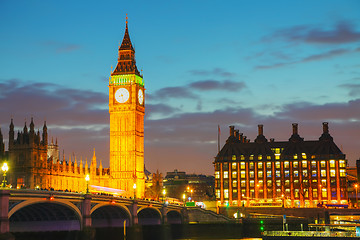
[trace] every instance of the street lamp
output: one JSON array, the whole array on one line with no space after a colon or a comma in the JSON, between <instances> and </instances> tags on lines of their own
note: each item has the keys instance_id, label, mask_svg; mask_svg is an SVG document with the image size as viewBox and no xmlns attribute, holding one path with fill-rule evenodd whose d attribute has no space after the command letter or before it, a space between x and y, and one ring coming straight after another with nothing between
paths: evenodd
<instances>
[{"instance_id":1,"label":"street lamp","mask_svg":"<svg viewBox=\"0 0 360 240\"><path fill-rule=\"evenodd\" d=\"M355 187L356 195L356 208L358 208L358 196L357 192L358 184L355 184L354 187Z\"/></svg>"},{"instance_id":2,"label":"street lamp","mask_svg":"<svg viewBox=\"0 0 360 240\"><path fill-rule=\"evenodd\" d=\"M182 196L184 204L185 207L186 204L186 197L185 192Z\"/></svg>"},{"instance_id":3,"label":"street lamp","mask_svg":"<svg viewBox=\"0 0 360 240\"><path fill-rule=\"evenodd\" d=\"M133 186L134 192L134 199L136 199L136 190L137 186L135 182Z\"/></svg>"},{"instance_id":4,"label":"street lamp","mask_svg":"<svg viewBox=\"0 0 360 240\"><path fill-rule=\"evenodd\" d=\"M6 162L4 162L2 167L3 175L2 187L5 188L6 188L7 182L6 178L6 174L9 168Z\"/></svg>"},{"instance_id":5,"label":"street lamp","mask_svg":"<svg viewBox=\"0 0 360 240\"><path fill-rule=\"evenodd\" d=\"M87 194L91 193L89 191L89 185L90 177L88 173L85 178L87 186L86 190L86 194Z\"/></svg>"},{"instance_id":6,"label":"street lamp","mask_svg":"<svg viewBox=\"0 0 360 240\"><path fill-rule=\"evenodd\" d=\"M162 193L163 195L163 200L165 204L165 202L166 190L164 188Z\"/></svg>"}]
</instances>

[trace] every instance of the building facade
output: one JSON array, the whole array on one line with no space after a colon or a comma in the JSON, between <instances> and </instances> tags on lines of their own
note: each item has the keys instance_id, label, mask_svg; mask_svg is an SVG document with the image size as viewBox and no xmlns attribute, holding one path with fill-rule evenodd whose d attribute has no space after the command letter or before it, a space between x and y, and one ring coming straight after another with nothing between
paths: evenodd
<instances>
[{"instance_id":1,"label":"building facade","mask_svg":"<svg viewBox=\"0 0 360 240\"><path fill-rule=\"evenodd\" d=\"M15 135L13 120L11 120L9 135L9 149L5 152L3 138L0 129L0 157L6 160L10 166L8 182L14 187L23 188L36 188L84 192L88 185L117 189L124 196L133 197L131 196L143 197L145 190L144 161L144 124L145 104L144 81L136 66L135 51L131 42L128 30L128 24L126 19L126 27L124 37L118 51L119 56L117 65L109 79L109 103L110 125L110 168L103 168L100 160L99 166L96 159L95 150L89 166L86 158L84 164L82 158L79 163L75 156L71 156L66 160L64 156L60 160L57 142L48 144L48 136L46 123L44 123L42 134L35 132L34 122L32 118L28 129L27 125ZM90 175L90 181L86 184L85 175Z\"/></svg>"},{"instance_id":2,"label":"building facade","mask_svg":"<svg viewBox=\"0 0 360 240\"><path fill-rule=\"evenodd\" d=\"M214 162L215 174L215 193L218 206L273 206L296 207L314 207L326 204L348 204L346 171L347 161L341 150L337 147L329 133L328 123L324 122L323 127L323 132L319 139L314 141L306 141L298 135L298 124L292 124L293 133L288 141L274 141L274 139L267 140L263 133L263 125L258 125L258 136L252 143L230 125L230 135L225 144L216 157Z\"/></svg>"}]
</instances>

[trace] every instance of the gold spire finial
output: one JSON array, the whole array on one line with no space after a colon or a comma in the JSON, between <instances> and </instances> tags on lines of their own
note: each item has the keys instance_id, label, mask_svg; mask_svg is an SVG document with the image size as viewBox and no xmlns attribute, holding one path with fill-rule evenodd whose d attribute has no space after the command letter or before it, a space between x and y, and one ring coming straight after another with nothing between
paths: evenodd
<instances>
[{"instance_id":1,"label":"gold spire finial","mask_svg":"<svg viewBox=\"0 0 360 240\"><path fill-rule=\"evenodd\" d=\"M128 24L128 17L126 12L126 24Z\"/></svg>"}]
</instances>

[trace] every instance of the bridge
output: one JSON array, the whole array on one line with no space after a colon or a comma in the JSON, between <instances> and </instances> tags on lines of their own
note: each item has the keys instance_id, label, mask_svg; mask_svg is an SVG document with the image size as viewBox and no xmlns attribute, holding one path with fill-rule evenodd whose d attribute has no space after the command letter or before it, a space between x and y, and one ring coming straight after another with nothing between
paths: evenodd
<instances>
[{"instance_id":1,"label":"bridge","mask_svg":"<svg viewBox=\"0 0 360 240\"><path fill-rule=\"evenodd\" d=\"M85 194L66 192L31 190L27 189L23 190L14 190L4 189L0 191L0 233L17 232L56 231L63 231L82 230L87 228L116 227L139 225L179 224L188 222L187 210L184 206L173 204L166 204L161 202L138 199L132 199L107 195Z\"/></svg>"}]
</instances>

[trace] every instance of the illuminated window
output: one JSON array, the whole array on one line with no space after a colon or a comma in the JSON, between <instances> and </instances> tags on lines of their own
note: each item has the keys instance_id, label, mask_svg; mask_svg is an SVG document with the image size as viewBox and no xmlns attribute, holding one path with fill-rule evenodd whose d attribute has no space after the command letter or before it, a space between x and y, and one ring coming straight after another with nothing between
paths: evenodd
<instances>
[{"instance_id":1,"label":"illuminated window","mask_svg":"<svg viewBox=\"0 0 360 240\"><path fill-rule=\"evenodd\" d=\"M316 168L316 161L311 161L311 166L312 168Z\"/></svg>"},{"instance_id":2,"label":"illuminated window","mask_svg":"<svg viewBox=\"0 0 360 240\"><path fill-rule=\"evenodd\" d=\"M306 153L302 153L302 158L305 159L306 159Z\"/></svg>"},{"instance_id":3,"label":"illuminated window","mask_svg":"<svg viewBox=\"0 0 360 240\"><path fill-rule=\"evenodd\" d=\"M279 187L281 186L281 180L276 180L276 186Z\"/></svg>"},{"instance_id":4,"label":"illuminated window","mask_svg":"<svg viewBox=\"0 0 360 240\"><path fill-rule=\"evenodd\" d=\"M243 169L245 169L245 162L241 162L240 164L240 168Z\"/></svg>"},{"instance_id":5,"label":"illuminated window","mask_svg":"<svg viewBox=\"0 0 360 240\"><path fill-rule=\"evenodd\" d=\"M290 185L290 180L285 180L285 187L289 187Z\"/></svg>"},{"instance_id":6,"label":"illuminated window","mask_svg":"<svg viewBox=\"0 0 360 240\"><path fill-rule=\"evenodd\" d=\"M293 167L296 168L298 168L298 162L296 161L293 162Z\"/></svg>"},{"instance_id":7,"label":"illuminated window","mask_svg":"<svg viewBox=\"0 0 360 240\"><path fill-rule=\"evenodd\" d=\"M308 171L306 170L304 170L302 171L303 177L307 177L308 175Z\"/></svg>"},{"instance_id":8,"label":"illuminated window","mask_svg":"<svg viewBox=\"0 0 360 240\"><path fill-rule=\"evenodd\" d=\"M258 160L262 160L262 155L258 155Z\"/></svg>"},{"instance_id":9,"label":"illuminated window","mask_svg":"<svg viewBox=\"0 0 360 240\"><path fill-rule=\"evenodd\" d=\"M258 171L258 177L261 178L263 177L263 171Z\"/></svg>"},{"instance_id":10,"label":"illuminated window","mask_svg":"<svg viewBox=\"0 0 360 240\"><path fill-rule=\"evenodd\" d=\"M326 162L325 161L321 161L320 163L321 167L322 168L326 167Z\"/></svg>"},{"instance_id":11,"label":"illuminated window","mask_svg":"<svg viewBox=\"0 0 360 240\"><path fill-rule=\"evenodd\" d=\"M330 160L330 168L335 168L335 160Z\"/></svg>"},{"instance_id":12,"label":"illuminated window","mask_svg":"<svg viewBox=\"0 0 360 240\"><path fill-rule=\"evenodd\" d=\"M237 167L237 163L232 163L232 168L234 171Z\"/></svg>"},{"instance_id":13,"label":"illuminated window","mask_svg":"<svg viewBox=\"0 0 360 240\"><path fill-rule=\"evenodd\" d=\"M219 171L215 171L215 178L218 179L220 178L220 172Z\"/></svg>"},{"instance_id":14,"label":"illuminated window","mask_svg":"<svg viewBox=\"0 0 360 240\"><path fill-rule=\"evenodd\" d=\"M340 177L345 177L346 176L346 172L345 169L340 169Z\"/></svg>"},{"instance_id":15,"label":"illuminated window","mask_svg":"<svg viewBox=\"0 0 360 240\"><path fill-rule=\"evenodd\" d=\"M245 160L245 159L244 155L241 155L240 158L241 160Z\"/></svg>"},{"instance_id":16,"label":"illuminated window","mask_svg":"<svg viewBox=\"0 0 360 240\"><path fill-rule=\"evenodd\" d=\"M224 198L227 199L229 198L229 190L228 189L224 189Z\"/></svg>"},{"instance_id":17,"label":"illuminated window","mask_svg":"<svg viewBox=\"0 0 360 240\"><path fill-rule=\"evenodd\" d=\"M293 157L293 159L298 159L298 157L296 153Z\"/></svg>"},{"instance_id":18,"label":"illuminated window","mask_svg":"<svg viewBox=\"0 0 360 240\"><path fill-rule=\"evenodd\" d=\"M317 189L313 189L313 198L317 198L318 196L318 194Z\"/></svg>"},{"instance_id":19,"label":"illuminated window","mask_svg":"<svg viewBox=\"0 0 360 240\"><path fill-rule=\"evenodd\" d=\"M341 168L345 168L346 166L346 164L344 160L340 160L339 163L339 167Z\"/></svg>"},{"instance_id":20,"label":"illuminated window","mask_svg":"<svg viewBox=\"0 0 360 240\"><path fill-rule=\"evenodd\" d=\"M254 155L250 155L249 159L252 160L254 159Z\"/></svg>"},{"instance_id":21,"label":"illuminated window","mask_svg":"<svg viewBox=\"0 0 360 240\"><path fill-rule=\"evenodd\" d=\"M254 169L254 163L252 162L249 163L249 168L252 169Z\"/></svg>"},{"instance_id":22,"label":"illuminated window","mask_svg":"<svg viewBox=\"0 0 360 240\"><path fill-rule=\"evenodd\" d=\"M237 178L237 173L238 172L234 171L232 173L232 178Z\"/></svg>"},{"instance_id":23,"label":"illuminated window","mask_svg":"<svg viewBox=\"0 0 360 240\"><path fill-rule=\"evenodd\" d=\"M336 176L335 169L331 169L330 172L330 177L335 177Z\"/></svg>"},{"instance_id":24,"label":"illuminated window","mask_svg":"<svg viewBox=\"0 0 360 240\"><path fill-rule=\"evenodd\" d=\"M241 178L245 178L246 174L245 176L245 171L241 171Z\"/></svg>"},{"instance_id":25,"label":"illuminated window","mask_svg":"<svg viewBox=\"0 0 360 240\"><path fill-rule=\"evenodd\" d=\"M326 188L322 188L322 198L327 198L327 189Z\"/></svg>"},{"instance_id":26,"label":"illuminated window","mask_svg":"<svg viewBox=\"0 0 360 240\"><path fill-rule=\"evenodd\" d=\"M246 181L242 180L241 183L241 187L246 187Z\"/></svg>"},{"instance_id":27,"label":"illuminated window","mask_svg":"<svg viewBox=\"0 0 360 240\"><path fill-rule=\"evenodd\" d=\"M230 177L228 175L228 171L224 171L223 173L223 177L226 178Z\"/></svg>"},{"instance_id":28,"label":"illuminated window","mask_svg":"<svg viewBox=\"0 0 360 240\"><path fill-rule=\"evenodd\" d=\"M236 188L237 186L237 180L233 180L232 183L232 187Z\"/></svg>"},{"instance_id":29,"label":"illuminated window","mask_svg":"<svg viewBox=\"0 0 360 240\"><path fill-rule=\"evenodd\" d=\"M289 163L290 162L286 161L284 163L284 168L289 168Z\"/></svg>"},{"instance_id":30,"label":"illuminated window","mask_svg":"<svg viewBox=\"0 0 360 240\"><path fill-rule=\"evenodd\" d=\"M262 169L263 165L263 163L262 162L258 162L258 168L261 169Z\"/></svg>"},{"instance_id":31,"label":"illuminated window","mask_svg":"<svg viewBox=\"0 0 360 240\"><path fill-rule=\"evenodd\" d=\"M312 177L316 177L317 176L317 172L318 171L314 170L312 172Z\"/></svg>"},{"instance_id":32,"label":"illuminated window","mask_svg":"<svg viewBox=\"0 0 360 240\"><path fill-rule=\"evenodd\" d=\"M326 170L321 170L321 177L326 177Z\"/></svg>"},{"instance_id":33,"label":"illuminated window","mask_svg":"<svg viewBox=\"0 0 360 240\"><path fill-rule=\"evenodd\" d=\"M307 168L307 161L302 161L302 168Z\"/></svg>"},{"instance_id":34,"label":"illuminated window","mask_svg":"<svg viewBox=\"0 0 360 240\"><path fill-rule=\"evenodd\" d=\"M275 166L276 168L280 168L280 162L278 160L276 163L275 161Z\"/></svg>"},{"instance_id":35,"label":"illuminated window","mask_svg":"<svg viewBox=\"0 0 360 240\"><path fill-rule=\"evenodd\" d=\"M267 157L268 160L271 160L271 156L269 154Z\"/></svg>"},{"instance_id":36,"label":"illuminated window","mask_svg":"<svg viewBox=\"0 0 360 240\"><path fill-rule=\"evenodd\" d=\"M294 177L298 177L298 171L294 171Z\"/></svg>"},{"instance_id":37,"label":"illuminated window","mask_svg":"<svg viewBox=\"0 0 360 240\"><path fill-rule=\"evenodd\" d=\"M271 173L271 171L267 171L267 177L270 178L271 176L272 171Z\"/></svg>"},{"instance_id":38,"label":"illuminated window","mask_svg":"<svg viewBox=\"0 0 360 240\"><path fill-rule=\"evenodd\" d=\"M271 162L267 162L266 165L267 168L271 168Z\"/></svg>"},{"instance_id":39,"label":"illuminated window","mask_svg":"<svg viewBox=\"0 0 360 240\"><path fill-rule=\"evenodd\" d=\"M285 177L289 177L290 175L290 171L289 170L285 170L284 173L285 173Z\"/></svg>"},{"instance_id":40,"label":"illuminated window","mask_svg":"<svg viewBox=\"0 0 360 240\"><path fill-rule=\"evenodd\" d=\"M232 160L236 160L236 155L232 155Z\"/></svg>"},{"instance_id":41,"label":"illuminated window","mask_svg":"<svg viewBox=\"0 0 360 240\"><path fill-rule=\"evenodd\" d=\"M258 183L261 188L263 185L263 180L259 180Z\"/></svg>"},{"instance_id":42,"label":"illuminated window","mask_svg":"<svg viewBox=\"0 0 360 240\"><path fill-rule=\"evenodd\" d=\"M280 154L275 154L275 159L278 160L280 159Z\"/></svg>"},{"instance_id":43,"label":"illuminated window","mask_svg":"<svg viewBox=\"0 0 360 240\"><path fill-rule=\"evenodd\" d=\"M251 180L250 183L250 187L254 187L255 183L254 185L254 180Z\"/></svg>"},{"instance_id":44,"label":"illuminated window","mask_svg":"<svg viewBox=\"0 0 360 240\"><path fill-rule=\"evenodd\" d=\"M254 178L254 171L250 171L249 176L250 178Z\"/></svg>"},{"instance_id":45,"label":"illuminated window","mask_svg":"<svg viewBox=\"0 0 360 240\"><path fill-rule=\"evenodd\" d=\"M281 174L279 170L276 170L275 175L276 173L276 177L281 177Z\"/></svg>"},{"instance_id":46,"label":"illuminated window","mask_svg":"<svg viewBox=\"0 0 360 240\"><path fill-rule=\"evenodd\" d=\"M216 198L219 199L220 197L220 189L216 189Z\"/></svg>"},{"instance_id":47,"label":"illuminated window","mask_svg":"<svg viewBox=\"0 0 360 240\"><path fill-rule=\"evenodd\" d=\"M322 186L325 187L327 186L327 180L326 179L322 179L321 182Z\"/></svg>"},{"instance_id":48,"label":"illuminated window","mask_svg":"<svg viewBox=\"0 0 360 240\"><path fill-rule=\"evenodd\" d=\"M294 193L295 198L299 198L299 189L296 189L295 188Z\"/></svg>"},{"instance_id":49,"label":"illuminated window","mask_svg":"<svg viewBox=\"0 0 360 240\"><path fill-rule=\"evenodd\" d=\"M272 182L273 181L269 180L267 182L267 187L272 187Z\"/></svg>"}]
</instances>

